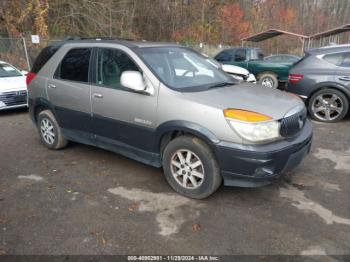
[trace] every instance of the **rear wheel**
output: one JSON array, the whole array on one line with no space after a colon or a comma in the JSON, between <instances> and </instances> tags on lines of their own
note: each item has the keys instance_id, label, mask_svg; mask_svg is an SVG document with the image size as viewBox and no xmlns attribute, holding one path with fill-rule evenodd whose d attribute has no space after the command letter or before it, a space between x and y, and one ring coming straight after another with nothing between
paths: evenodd
<instances>
[{"instance_id":1,"label":"rear wheel","mask_svg":"<svg viewBox=\"0 0 350 262\"><path fill-rule=\"evenodd\" d=\"M38 126L39 133L41 140L45 146L51 149L60 149L66 146L68 142L63 136L63 135L59 126L54 116L51 111L47 110L44 110L39 113L37 123L37 128Z\"/></svg>"},{"instance_id":2,"label":"rear wheel","mask_svg":"<svg viewBox=\"0 0 350 262\"><path fill-rule=\"evenodd\" d=\"M327 122L335 122L339 121L344 118L348 111L349 106L349 102L346 96L341 92L337 90L328 88L327 89L323 89L315 93L310 99L308 105L308 110L312 118L318 121Z\"/></svg>"},{"instance_id":3,"label":"rear wheel","mask_svg":"<svg viewBox=\"0 0 350 262\"><path fill-rule=\"evenodd\" d=\"M279 84L276 75L275 75L271 73L264 73L259 76L259 84L260 84L264 87L275 89L277 89Z\"/></svg>"},{"instance_id":4,"label":"rear wheel","mask_svg":"<svg viewBox=\"0 0 350 262\"><path fill-rule=\"evenodd\" d=\"M217 190L220 185L222 180L217 162L213 153L207 144L198 138L190 136L180 136L169 142L164 151L163 156L163 168L166 179L172 188L177 192L183 195L191 198L200 199L206 198Z\"/></svg>"}]
</instances>

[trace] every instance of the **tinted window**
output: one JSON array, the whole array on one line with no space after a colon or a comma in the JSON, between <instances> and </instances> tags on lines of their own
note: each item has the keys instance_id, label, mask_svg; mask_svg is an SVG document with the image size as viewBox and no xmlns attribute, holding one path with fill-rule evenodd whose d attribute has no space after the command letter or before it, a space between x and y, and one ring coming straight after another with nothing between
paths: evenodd
<instances>
[{"instance_id":1,"label":"tinted window","mask_svg":"<svg viewBox=\"0 0 350 262\"><path fill-rule=\"evenodd\" d=\"M324 56L323 59L330 63L331 63L338 66L341 64L342 64L343 58L343 53L336 53L334 54L329 54Z\"/></svg>"},{"instance_id":2,"label":"tinted window","mask_svg":"<svg viewBox=\"0 0 350 262\"><path fill-rule=\"evenodd\" d=\"M164 83L170 88L189 91L201 91L206 90L219 84L219 87L229 82L229 84L234 84L232 78L219 69L204 56L188 48L176 47L158 47L156 48L141 48L137 50L141 57L149 67L160 79Z\"/></svg>"},{"instance_id":3,"label":"tinted window","mask_svg":"<svg viewBox=\"0 0 350 262\"><path fill-rule=\"evenodd\" d=\"M31 72L36 73L38 73L40 70L46 63L57 51L62 45L60 44L55 44L57 45L52 45L44 48L40 53L36 59L33 66L31 70Z\"/></svg>"},{"instance_id":4,"label":"tinted window","mask_svg":"<svg viewBox=\"0 0 350 262\"><path fill-rule=\"evenodd\" d=\"M237 51L236 49L235 56L235 61L239 62L240 61L245 61L246 59L246 50L242 49L238 49Z\"/></svg>"},{"instance_id":5,"label":"tinted window","mask_svg":"<svg viewBox=\"0 0 350 262\"><path fill-rule=\"evenodd\" d=\"M75 81L84 82L88 82L89 69L89 65L91 54L91 49L87 48L76 48L78 49L73 49L68 52L63 59L60 66L60 70L58 74L60 79Z\"/></svg>"},{"instance_id":6,"label":"tinted window","mask_svg":"<svg viewBox=\"0 0 350 262\"><path fill-rule=\"evenodd\" d=\"M260 51L262 50L253 49L251 51L250 49L251 55L251 60L263 60L264 58L264 56L262 52Z\"/></svg>"},{"instance_id":7,"label":"tinted window","mask_svg":"<svg viewBox=\"0 0 350 262\"><path fill-rule=\"evenodd\" d=\"M231 51L227 50L228 51L223 51L219 53L219 54L215 56L215 59L220 62L225 62L232 61L233 59L233 57Z\"/></svg>"},{"instance_id":8,"label":"tinted window","mask_svg":"<svg viewBox=\"0 0 350 262\"><path fill-rule=\"evenodd\" d=\"M350 52L345 53L342 55L344 55L344 59L341 65L341 66L345 67L349 67L350 69Z\"/></svg>"},{"instance_id":9,"label":"tinted window","mask_svg":"<svg viewBox=\"0 0 350 262\"><path fill-rule=\"evenodd\" d=\"M19 72L12 66L8 64L2 63L0 65L0 77L12 77L21 76L23 75Z\"/></svg>"},{"instance_id":10,"label":"tinted window","mask_svg":"<svg viewBox=\"0 0 350 262\"><path fill-rule=\"evenodd\" d=\"M124 71L140 71L136 64L132 61L130 57L122 51L116 49L112 49L100 48L98 54L98 61L97 84L103 85L117 89L122 88L120 81L121 75Z\"/></svg>"}]
</instances>

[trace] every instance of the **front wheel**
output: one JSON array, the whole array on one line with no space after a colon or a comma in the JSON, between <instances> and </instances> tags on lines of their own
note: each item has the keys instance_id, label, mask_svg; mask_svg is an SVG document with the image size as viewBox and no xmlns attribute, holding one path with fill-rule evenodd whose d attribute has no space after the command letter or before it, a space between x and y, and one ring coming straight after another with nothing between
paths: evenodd
<instances>
[{"instance_id":1,"label":"front wheel","mask_svg":"<svg viewBox=\"0 0 350 262\"><path fill-rule=\"evenodd\" d=\"M198 138L190 136L180 136L171 141L166 147L163 154L163 168L166 179L172 188L177 192L183 195L191 198L200 199L206 198L217 190L221 183L222 179L218 165L218 164L213 153L207 144Z\"/></svg>"},{"instance_id":2,"label":"front wheel","mask_svg":"<svg viewBox=\"0 0 350 262\"><path fill-rule=\"evenodd\" d=\"M259 84L260 84L264 87L273 89L277 89L279 84L278 81L277 77L273 74L267 73L263 73L259 78Z\"/></svg>"}]
</instances>

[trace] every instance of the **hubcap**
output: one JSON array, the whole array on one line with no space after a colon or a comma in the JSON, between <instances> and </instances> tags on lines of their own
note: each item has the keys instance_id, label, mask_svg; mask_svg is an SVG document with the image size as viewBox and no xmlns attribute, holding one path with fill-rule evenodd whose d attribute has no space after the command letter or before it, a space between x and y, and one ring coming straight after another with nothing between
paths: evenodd
<instances>
[{"instance_id":1,"label":"hubcap","mask_svg":"<svg viewBox=\"0 0 350 262\"><path fill-rule=\"evenodd\" d=\"M324 121L330 121L335 119L339 117L339 116L343 111L343 102L341 98L337 95L332 93L325 93L327 94L322 94L316 97L313 102L312 105L312 111L316 117L317 118Z\"/></svg>"},{"instance_id":2,"label":"hubcap","mask_svg":"<svg viewBox=\"0 0 350 262\"><path fill-rule=\"evenodd\" d=\"M49 119L45 118L43 118L41 122L40 128L42 136L44 140L47 144L53 144L55 140L55 136L54 127Z\"/></svg>"},{"instance_id":3,"label":"hubcap","mask_svg":"<svg viewBox=\"0 0 350 262\"><path fill-rule=\"evenodd\" d=\"M270 88L274 88L274 82L272 78L270 77L264 77L261 83L262 86L265 87Z\"/></svg>"},{"instance_id":4,"label":"hubcap","mask_svg":"<svg viewBox=\"0 0 350 262\"><path fill-rule=\"evenodd\" d=\"M198 156L193 152L186 149L176 150L171 159L171 172L174 178L178 184L187 189L195 189L199 187L203 183L204 179L204 168L202 162Z\"/></svg>"}]
</instances>

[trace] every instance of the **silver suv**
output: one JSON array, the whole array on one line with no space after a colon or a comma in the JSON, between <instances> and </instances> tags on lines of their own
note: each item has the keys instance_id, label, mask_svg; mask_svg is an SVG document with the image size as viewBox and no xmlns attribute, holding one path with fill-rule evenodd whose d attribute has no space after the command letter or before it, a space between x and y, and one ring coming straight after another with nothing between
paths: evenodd
<instances>
[{"instance_id":1,"label":"silver suv","mask_svg":"<svg viewBox=\"0 0 350 262\"><path fill-rule=\"evenodd\" d=\"M261 88L249 83L240 84L209 61L203 55L183 46L172 44L99 39L68 40L45 48L38 57L28 77L29 103L31 117L38 129L43 144L52 149L59 149L65 147L69 140L104 148L158 168L163 167L166 179L174 190L188 197L200 199L210 195L223 183L230 186L253 187L265 185L271 182L282 174L296 167L310 150L312 135L312 126L306 115L304 103L296 96L281 91Z\"/></svg>"}]
</instances>

